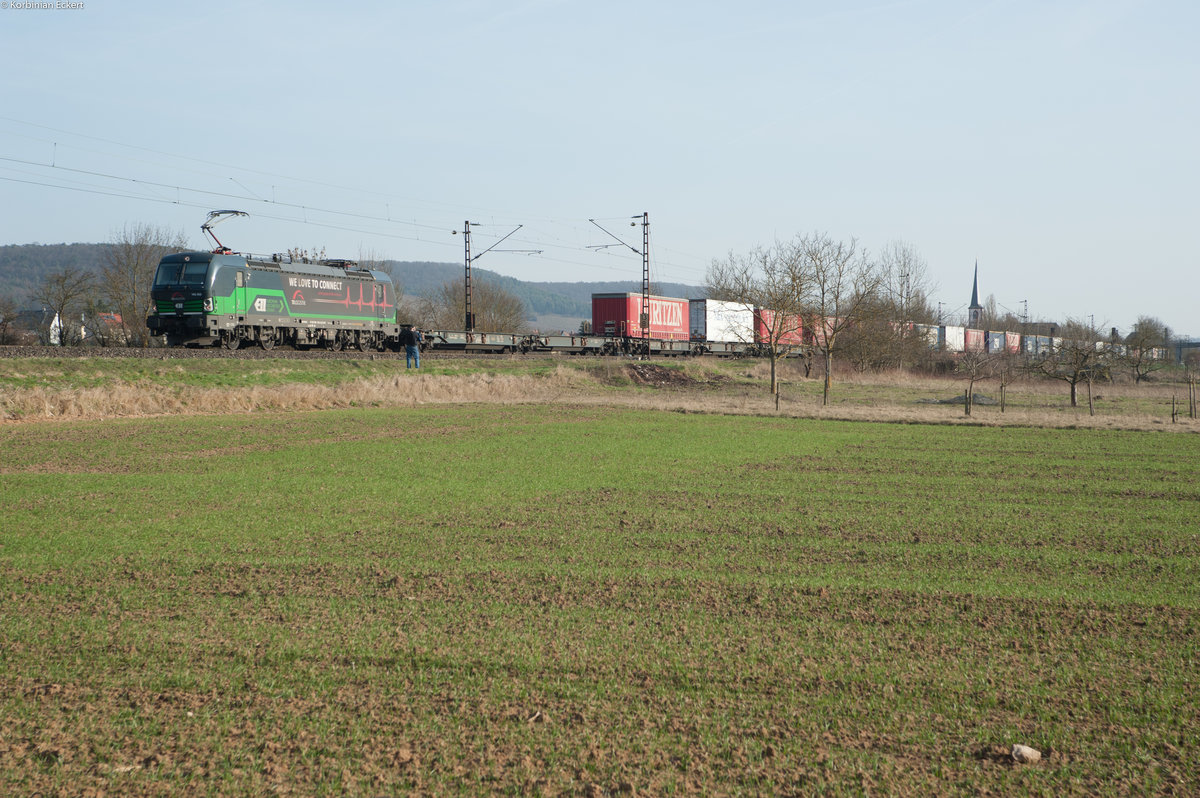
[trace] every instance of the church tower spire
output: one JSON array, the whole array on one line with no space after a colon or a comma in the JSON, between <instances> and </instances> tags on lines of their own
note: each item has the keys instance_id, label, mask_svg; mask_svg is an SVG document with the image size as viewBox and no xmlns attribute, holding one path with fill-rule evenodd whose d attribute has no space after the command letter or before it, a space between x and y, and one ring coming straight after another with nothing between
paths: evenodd
<instances>
[{"instance_id":1,"label":"church tower spire","mask_svg":"<svg viewBox=\"0 0 1200 798\"><path fill-rule=\"evenodd\" d=\"M983 306L980 305L978 295L978 262L976 259L974 273L974 279L972 293L971 302L968 308L968 327L973 328L978 328L982 317Z\"/></svg>"}]
</instances>

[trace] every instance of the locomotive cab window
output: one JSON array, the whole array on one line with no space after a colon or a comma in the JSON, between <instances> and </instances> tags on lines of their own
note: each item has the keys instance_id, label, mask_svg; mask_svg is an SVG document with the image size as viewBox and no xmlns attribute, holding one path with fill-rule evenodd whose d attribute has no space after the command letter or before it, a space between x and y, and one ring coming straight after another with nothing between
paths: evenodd
<instances>
[{"instance_id":1,"label":"locomotive cab window","mask_svg":"<svg viewBox=\"0 0 1200 798\"><path fill-rule=\"evenodd\" d=\"M208 263L186 263L184 266L182 283L200 285L204 283L208 268Z\"/></svg>"},{"instance_id":2,"label":"locomotive cab window","mask_svg":"<svg viewBox=\"0 0 1200 798\"><path fill-rule=\"evenodd\" d=\"M197 285L203 285L207 273L208 263L204 262L195 263L190 262L186 263L161 263L156 273L155 286L180 284Z\"/></svg>"},{"instance_id":3,"label":"locomotive cab window","mask_svg":"<svg viewBox=\"0 0 1200 798\"><path fill-rule=\"evenodd\" d=\"M161 263L158 267L155 279L155 285L169 285L177 282L181 264L175 263Z\"/></svg>"}]
</instances>

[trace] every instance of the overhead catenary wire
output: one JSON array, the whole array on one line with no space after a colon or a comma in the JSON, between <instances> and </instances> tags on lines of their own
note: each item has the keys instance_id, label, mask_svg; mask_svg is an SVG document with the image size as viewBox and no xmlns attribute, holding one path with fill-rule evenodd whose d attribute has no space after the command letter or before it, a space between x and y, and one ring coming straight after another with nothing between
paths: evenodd
<instances>
[{"instance_id":1,"label":"overhead catenary wire","mask_svg":"<svg viewBox=\"0 0 1200 798\"><path fill-rule=\"evenodd\" d=\"M296 203L275 202L234 194L117 177L138 186L169 188L179 191L202 194L206 196L248 202L257 202L280 208L291 208L302 212L299 217L256 211L255 216L276 221L301 224L309 226L455 248L453 244L419 236L320 221L309 216L309 212L327 213L343 217L402 224L427 230L442 230L437 225L414 223L325 208L316 208ZM73 185L10 177L0 175L0 180L91 194L202 209L210 209L210 204L195 199L169 198L109 189L86 184ZM516 242L527 246L514 252L525 254L539 254L551 250L570 252L594 251L589 248L518 238ZM615 272L627 272L627 267L601 264L555 255L545 259L556 263ZM109 176L95 171L71 169L67 171L103 177ZM681 282L686 282L691 275L672 275ZM0 160L17 160L0 157ZM660 276L664 270L657 268ZM612 254L602 252L593 254Z\"/></svg>"},{"instance_id":2,"label":"overhead catenary wire","mask_svg":"<svg viewBox=\"0 0 1200 798\"><path fill-rule=\"evenodd\" d=\"M352 212L340 209L279 201L277 194L278 186L271 185L272 198L268 200L236 178L222 175L221 179L235 183L247 193L241 194L129 177L96 170L76 169L52 161L48 168L72 169L81 174L89 174L105 179L124 180L145 187L157 185L176 193L172 204L188 207L205 207L204 203L183 201L181 197L182 192L202 192L207 196L244 202L258 202L301 210L301 219L296 219L257 212L257 216L288 222L308 224L325 228L432 244L442 243L433 238L400 235L375 229L365 229L338 224L318 223L309 218L309 211L327 213L367 221L407 225L418 230L440 231L445 228L440 224L428 224L400 219L393 215L390 203L384 203L384 216ZM295 182L331 187L358 193L385 195L356 188L258 170L249 170L223 163L174 154L85 134L79 134L0 116L6 120L138 151L150 152L169 158L233 169ZM569 242L547 230L539 230L536 238L522 240L527 247L543 252L551 248L562 252L577 251L588 246ZM165 197L91 188L89 192L140 200L164 201ZM584 267L618 271L619 267L611 267L560 257L551 256L545 260ZM681 281L695 280L695 266L663 262L680 270L672 276ZM566 225L575 232L578 241L579 221L538 217L552 227ZM20 162L44 168L47 164L27 159L6 158L11 162ZM61 187L48 182L26 181L32 184L55 188ZM607 220L621 220L627 217L598 217ZM102 155L110 155L104 152L77 149ZM139 159L127 159L140 163L154 163ZM189 168L192 173L213 176ZM431 206L444 203L422 201ZM693 259L697 256L681 253Z\"/></svg>"},{"instance_id":3,"label":"overhead catenary wire","mask_svg":"<svg viewBox=\"0 0 1200 798\"><path fill-rule=\"evenodd\" d=\"M0 160L34 166L47 166L52 169L131 183L141 186L167 188L246 202L254 202L309 211L325 213L333 215L399 224L403 224L430 230L440 230L444 227L439 225L413 223L376 216L302 204L269 200L255 196L249 196L147 180L76 168L41 164L31 161L0 156ZM137 199L139 195L129 195ZM236 183L236 179L228 178Z\"/></svg>"},{"instance_id":4,"label":"overhead catenary wire","mask_svg":"<svg viewBox=\"0 0 1200 798\"><path fill-rule=\"evenodd\" d=\"M104 196L136 200L201 209L211 209L210 204L192 200L170 199L103 189L90 186L77 186L56 184L10 177L0 176L0 180ZM256 212L256 216L270 220L303 224L314 227L430 244L452 248L457 248L456 244L416 236L335 224L309 219L292 217ZM558 256L545 259L552 262L585 268L597 269L630 275L629 269L624 266L606 265ZM514 250L523 254L534 254L536 250ZM231 195L223 195L227 198L244 199ZM545 245L545 249L558 248L553 245ZM630 282L635 281L635 277L629 276ZM577 247L570 251L580 252Z\"/></svg>"},{"instance_id":5,"label":"overhead catenary wire","mask_svg":"<svg viewBox=\"0 0 1200 798\"><path fill-rule=\"evenodd\" d=\"M279 178L299 183L305 183L325 188L332 188L360 194L374 194L378 196L393 196L392 194L305 178L299 178L270 171L253 169L164 151L105 138L66 130L1 115L0 120L28 126L137 151L147 152L173 159L212 166L268 177ZM135 159L94 150L88 150L70 145L80 150L155 165L164 165L149 161ZM56 140L35 137L24 134L17 134L27 138L52 144L56 152L60 142ZM456 203L443 203L449 208L461 207ZM437 201L417 200L437 205ZM190 169L197 174L211 174Z\"/></svg>"},{"instance_id":6,"label":"overhead catenary wire","mask_svg":"<svg viewBox=\"0 0 1200 798\"><path fill-rule=\"evenodd\" d=\"M210 174L193 168L184 171L238 186L240 192L137 177L105 170L65 165L58 156L58 141L51 142L55 153L50 162L0 155L2 161L43 171L10 170L23 177L0 176L0 180L61 190L195 208L211 207L202 197L247 204L258 208L255 217L365 235L454 247L452 243L439 240L439 236L420 233L443 233L444 223L428 223L396 217L390 202L382 202L382 215L334 207L281 200L277 194L281 187L272 183L270 199L235 176ZM594 257L583 261L571 255L589 251L592 255L601 254L584 242L582 220L539 217L546 227L513 240L523 248L515 252L537 255L547 262L615 272L627 272L624 266L597 263ZM3 120L140 152L297 183L335 188L360 195L391 197L384 193L265 171L249 169L139 146L0 116ZM696 280L695 265L658 261L656 271L660 277L675 268L672 278L683 282ZM159 166L164 164L71 146L79 151ZM61 179L62 174L93 178L98 182ZM276 213L270 209L289 209L299 213L291 216ZM342 223L314 218L314 214L337 217ZM405 226L415 234L398 233L392 225ZM573 235L554 234L554 228L564 228ZM625 220L621 217L592 217L601 220ZM451 204L418 199L426 205ZM345 224L355 219L366 225ZM110 183L124 184L125 189L115 188Z\"/></svg>"}]
</instances>

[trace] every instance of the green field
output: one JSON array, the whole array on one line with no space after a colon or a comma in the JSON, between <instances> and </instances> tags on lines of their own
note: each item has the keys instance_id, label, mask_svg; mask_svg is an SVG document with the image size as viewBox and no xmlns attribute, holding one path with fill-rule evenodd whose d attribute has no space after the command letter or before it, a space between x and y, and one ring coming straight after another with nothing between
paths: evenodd
<instances>
[{"instance_id":1,"label":"green field","mask_svg":"<svg viewBox=\"0 0 1200 798\"><path fill-rule=\"evenodd\" d=\"M881 424L519 403L0 425L0 793L235 794L547 793L552 794L1168 794L1196 792L1200 748L1200 529L1196 434ZM1042 750L1041 764L1016 766L1007 753L1014 742Z\"/></svg>"}]
</instances>

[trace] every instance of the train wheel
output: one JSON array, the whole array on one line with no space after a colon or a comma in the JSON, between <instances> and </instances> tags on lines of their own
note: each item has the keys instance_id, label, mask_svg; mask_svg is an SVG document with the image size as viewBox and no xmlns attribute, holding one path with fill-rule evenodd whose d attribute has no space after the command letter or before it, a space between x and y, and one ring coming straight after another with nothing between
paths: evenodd
<instances>
[{"instance_id":1,"label":"train wheel","mask_svg":"<svg viewBox=\"0 0 1200 798\"><path fill-rule=\"evenodd\" d=\"M268 351L274 348L276 344L276 336L275 331L271 328L262 328L259 333L258 341L262 349Z\"/></svg>"},{"instance_id":2,"label":"train wheel","mask_svg":"<svg viewBox=\"0 0 1200 798\"><path fill-rule=\"evenodd\" d=\"M339 333L335 333L332 337L326 339L326 348L330 351L341 351L344 346L344 342Z\"/></svg>"},{"instance_id":3,"label":"train wheel","mask_svg":"<svg viewBox=\"0 0 1200 798\"><path fill-rule=\"evenodd\" d=\"M358 335L357 346L360 352L367 352L374 348L374 341L371 333L361 332Z\"/></svg>"},{"instance_id":4,"label":"train wheel","mask_svg":"<svg viewBox=\"0 0 1200 798\"><path fill-rule=\"evenodd\" d=\"M237 350L239 347L241 342L235 331L226 331L221 333L221 343L222 347L228 350Z\"/></svg>"}]
</instances>

